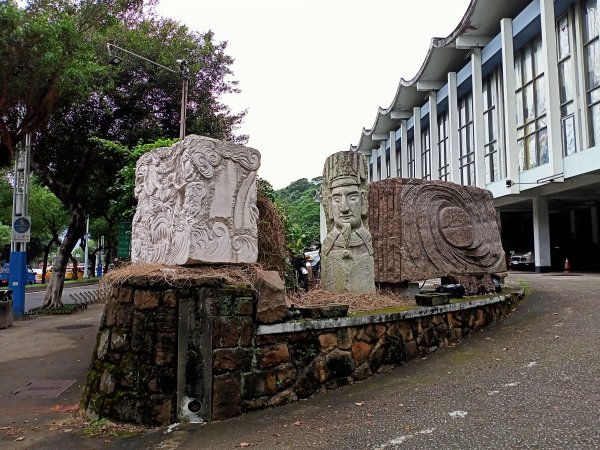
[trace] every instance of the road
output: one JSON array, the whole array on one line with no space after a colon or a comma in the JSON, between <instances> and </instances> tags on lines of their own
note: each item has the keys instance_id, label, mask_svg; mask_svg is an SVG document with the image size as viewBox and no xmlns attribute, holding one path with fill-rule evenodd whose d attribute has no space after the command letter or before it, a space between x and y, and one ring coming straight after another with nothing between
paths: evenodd
<instances>
[{"instance_id":1,"label":"road","mask_svg":"<svg viewBox=\"0 0 600 450\"><path fill-rule=\"evenodd\" d=\"M82 285L70 283L64 285L62 297L63 304L67 304L74 303L69 294L73 294L95 290L98 284L91 284ZM45 289L40 291L26 291L25 302L25 310L26 312L34 308L42 306L45 293Z\"/></svg>"}]
</instances>

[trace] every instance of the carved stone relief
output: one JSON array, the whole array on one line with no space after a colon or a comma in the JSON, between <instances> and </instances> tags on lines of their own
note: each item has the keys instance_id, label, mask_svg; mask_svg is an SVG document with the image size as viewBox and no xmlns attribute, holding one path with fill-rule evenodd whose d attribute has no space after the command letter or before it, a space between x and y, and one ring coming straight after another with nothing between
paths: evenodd
<instances>
[{"instance_id":1,"label":"carved stone relief","mask_svg":"<svg viewBox=\"0 0 600 450\"><path fill-rule=\"evenodd\" d=\"M368 230L367 163L363 154L356 152L338 152L327 158L323 173L323 200L328 232L321 249L321 287L326 290L336 292L375 292L372 238Z\"/></svg>"},{"instance_id":2,"label":"carved stone relief","mask_svg":"<svg viewBox=\"0 0 600 450\"><path fill-rule=\"evenodd\" d=\"M506 271L504 251L502 247L498 220L491 192L471 186L462 186L450 182L397 178L371 183L369 187L369 218L375 252L375 281L385 283L394 283L435 278L452 274L488 274Z\"/></svg>"},{"instance_id":3,"label":"carved stone relief","mask_svg":"<svg viewBox=\"0 0 600 450\"><path fill-rule=\"evenodd\" d=\"M179 265L199 263L251 263L257 261L257 228L258 210L256 204L256 172L260 165L260 153L254 149L201 136L191 135L169 147L159 148L142 156L137 162L135 192L138 203L132 226L132 262L161 263Z\"/></svg>"}]
</instances>

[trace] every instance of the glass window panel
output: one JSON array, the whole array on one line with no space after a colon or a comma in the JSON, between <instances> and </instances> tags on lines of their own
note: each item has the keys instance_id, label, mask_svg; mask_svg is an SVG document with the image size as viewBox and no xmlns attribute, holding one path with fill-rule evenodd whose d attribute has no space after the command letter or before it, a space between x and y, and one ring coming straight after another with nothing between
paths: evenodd
<instances>
[{"instance_id":1,"label":"glass window panel","mask_svg":"<svg viewBox=\"0 0 600 450\"><path fill-rule=\"evenodd\" d=\"M525 140L521 139L518 141L519 159L519 171L521 171L525 170L525 156L524 145L524 141Z\"/></svg>"},{"instance_id":2,"label":"glass window panel","mask_svg":"<svg viewBox=\"0 0 600 450\"><path fill-rule=\"evenodd\" d=\"M561 63L559 66L559 86L560 98L562 104L573 99L573 75L570 64L570 58Z\"/></svg>"},{"instance_id":3,"label":"glass window panel","mask_svg":"<svg viewBox=\"0 0 600 450\"><path fill-rule=\"evenodd\" d=\"M599 101L600 101L600 88L598 88L588 93L587 97L588 99L588 105L590 105Z\"/></svg>"},{"instance_id":4,"label":"glass window panel","mask_svg":"<svg viewBox=\"0 0 600 450\"><path fill-rule=\"evenodd\" d=\"M592 106L589 110L588 116L590 124L590 146L595 146L600 144L600 104Z\"/></svg>"},{"instance_id":5,"label":"glass window panel","mask_svg":"<svg viewBox=\"0 0 600 450\"><path fill-rule=\"evenodd\" d=\"M517 137L518 139L522 139L524 136L524 127L521 127L517 129Z\"/></svg>"},{"instance_id":6,"label":"glass window panel","mask_svg":"<svg viewBox=\"0 0 600 450\"><path fill-rule=\"evenodd\" d=\"M525 143L527 159L527 169L535 167L538 165L537 161L536 134L525 137Z\"/></svg>"},{"instance_id":7,"label":"glass window panel","mask_svg":"<svg viewBox=\"0 0 600 450\"><path fill-rule=\"evenodd\" d=\"M492 139L493 141L493 123L491 123L491 112L487 112L484 117L484 143L489 143Z\"/></svg>"},{"instance_id":8,"label":"glass window panel","mask_svg":"<svg viewBox=\"0 0 600 450\"><path fill-rule=\"evenodd\" d=\"M523 106L522 95L522 91L516 94L516 115L517 125L522 125L524 121L523 118Z\"/></svg>"},{"instance_id":9,"label":"glass window panel","mask_svg":"<svg viewBox=\"0 0 600 450\"><path fill-rule=\"evenodd\" d=\"M523 51L523 81L525 83L532 80L533 76L533 64L532 47L528 45Z\"/></svg>"},{"instance_id":10,"label":"glass window panel","mask_svg":"<svg viewBox=\"0 0 600 450\"><path fill-rule=\"evenodd\" d=\"M536 131L535 122L531 122L531 123L527 125L524 127L524 131L525 135L527 135L531 134Z\"/></svg>"},{"instance_id":11,"label":"glass window panel","mask_svg":"<svg viewBox=\"0 0 600 450\"><path fill-rule=\"evenodd\" d=\"M558 56L560 60L570 54L569 30L568 23L568 17L565 15L558 20L557 29L558 51Z\"/></svg>"},{"instance_id":12,"label":"glass window panel","mask_svg":"<svg viewBox=\"0 0 600 450\"><path fill-rule=\"evenodd\" d=\"M574 114L564 118L562 122L563 140L563 148L566 156L576 153L575 131Z\"/></svg>"},{"instance_id":13,"label":"glass window panel","mask_svg":"<svg viewBox=\"0 0 600 450\"><path fill-rule=\"evenodd\" d=\"M541 116L543 117L539 117L537 121L537 128L538 130L547 126L546 116Z\"/></svg>"},{"instance_id":14,"label":"glass window panel","mask_svg":"<svg viewBox=\"0 0 600 450\"><path fill-rule=\"evenodd\" d=\"M538 132L537 136L539 153L539 161L540 165L547 164L549 161L549 155L547 137L547 129L544 128Z\"/></svg>"},{"instance_id":15,"label":"glass window panel","mask_svg":"<svg viewBox=\"0 0 600 450\"><path fill-rule=\"evenodd\" d=\"M491 159L492 165L491 169L492 177L491 181L493 182L498 180L500 179L499 166L499 154L497 151L492 154L492 158Z\"/></svg>"},{"instance_id":16,"label":"glass window panel","mask_svg":"<svg viewBox=\"0 0 600 450\"><path fill-rule=\"evenodd\" d=\"M544 91L544 78L542 77L537 79L535 83L536 108L536 115L538 116L546 113L546 99Z\"/></svg>"},{"instance_id":17,"label":"glass window panel","mask_svg":"<svg viewBox=\"0 0 600 450\"><path fill-rule=\"evenodd\" d=\"M539 39L535 40L533 45L534 63L534 72L536 76L544 72L543 55L542 41L540 37Z\"/></svg>"},{"instance_id":18,"label":"glass window panel","mask_svg":"<svg viewBox=\"0 0 600 450\"><path fill-rule=\"evenodd\" d=\"M597 0L588 0L584 7L584 41L587 42L598 35L598 21Z\"/></svg>"},{"instance_id":19,"label":"glass window panel","mask_svg":"<svg viewBox=\"0 0 600 450\"><path fill-rule=\"evenodd\" d=\"M587 89L591 89L600 86L600 41L597 40L592 43L588 44L585 50L586 62L586 73Z\"/></svg>"},{"instance_id":20,"label":"glass window panel","mask_svg":"<svg viewBox=\"0 0 600 450\"><path fill-rule=\"evenodd\" d=\"M526 123L535 118L534 101L534 87L532 83L524 88L524 119Z\"/></svg>"},{"instance_id":21,"label":"glass window panel","mask_svg":"<svg viewBox=\"0 0 600 450\"><path fill-rule=\"evenodd\" d=\"M515 57L515 75L516 87L518 88L522 86L522 78L521 67L520 54L517 54L519 55Z\"/></svg>"}]
</instances>

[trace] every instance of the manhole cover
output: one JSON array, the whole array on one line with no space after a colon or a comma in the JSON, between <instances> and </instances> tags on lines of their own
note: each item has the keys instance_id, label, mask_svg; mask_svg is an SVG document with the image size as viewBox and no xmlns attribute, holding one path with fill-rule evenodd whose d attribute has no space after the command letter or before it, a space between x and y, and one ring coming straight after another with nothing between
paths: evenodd
<instances>
[{"instance_id":1,"label":"manhole cover","mask_svg":"<svg viewBox=\"0 0 600 450\"><path fill-rule=\"evenodd\" d=\"M91 324L71 324L73 325L68 325L60 326L56 327L56 329L61 330L67 330L80 329L92 327L94 326Z\"/></svg>"},{"instance_id":2,"label":"manhole cover","mask_svg":"<svg viewBox=\"0 0 600 450\"><path fill-rule=\"evenodd\" d=\"M73 384L74 384L76 380L30 380L12 390L8 395L8 397L26 398L37 397L56 397L61 394Z\"/></svg>"}]
</instances>

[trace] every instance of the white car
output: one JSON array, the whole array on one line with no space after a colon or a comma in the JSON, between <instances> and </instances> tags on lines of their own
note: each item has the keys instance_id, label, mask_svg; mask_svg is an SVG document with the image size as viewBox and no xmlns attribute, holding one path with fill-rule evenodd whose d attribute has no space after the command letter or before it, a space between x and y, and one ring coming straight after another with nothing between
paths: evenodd
<instances>
[{"instance_id":1,"label":"white car","mask_svg":"<svg viewBox=\"0 0 600 450\"><path fill-rule=\"evenodd\" d=\"M533 268L535 265L535 256L533 251L528 251L526 252L517 252L512 254L510 260L511 266L513 269L526 268Z\"/></svg>"}]
</instances>

